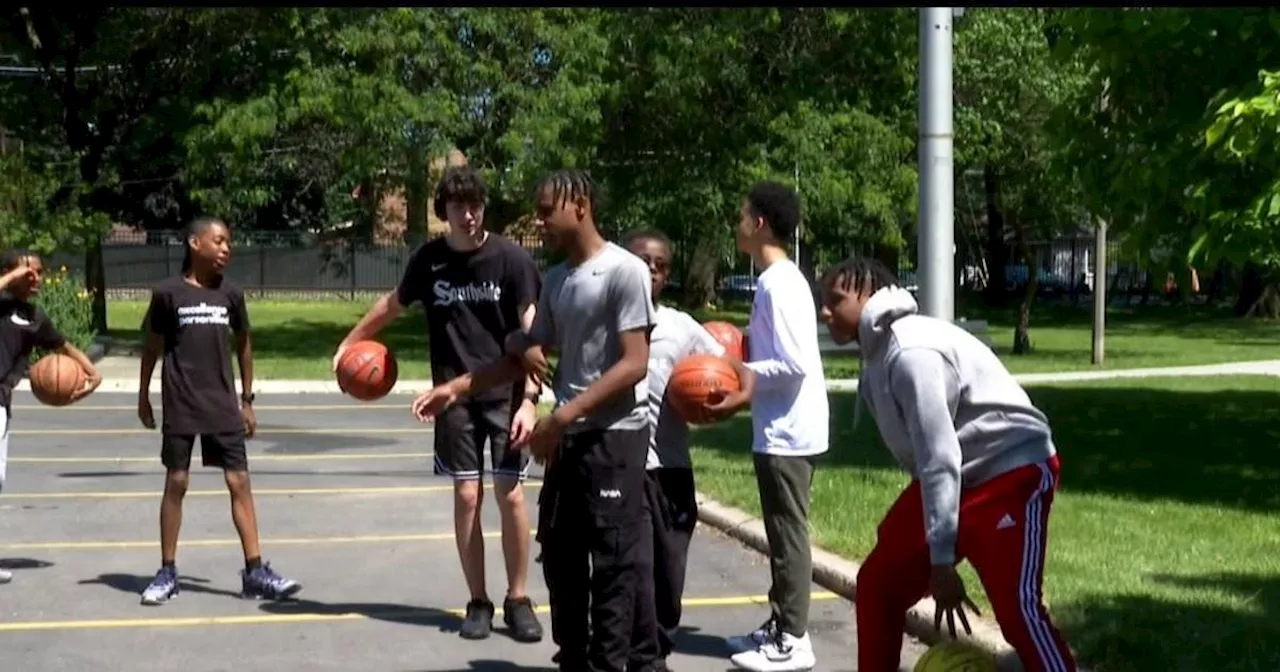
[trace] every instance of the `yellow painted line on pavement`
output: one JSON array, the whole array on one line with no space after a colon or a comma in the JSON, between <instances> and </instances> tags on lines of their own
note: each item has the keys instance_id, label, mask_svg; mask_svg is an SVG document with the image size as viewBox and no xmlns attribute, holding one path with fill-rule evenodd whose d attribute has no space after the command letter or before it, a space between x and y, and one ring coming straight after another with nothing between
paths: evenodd
<instances>
[{"instance_id":1,"label":"yellow painted line on pavement","mask_svg":"<svg viewBox=\"0 0 1280 672\"><path fill-rule=\"evenodd\" d=\"M441 492L453 492L454 485L443 485L439 486L389 486L313 488L253 488L254 497L269 496L338 495L365 494L384 495ZM159 489L140 491L56 492L30 493L4 493L4 500L108 499L158 498L163 494ZM186 497L213 496L228 497L227 488L203 490L188 490ZM536 488L542 485L537 481L526 481L523 485L527 488Z\"/></svg>"},{"instance_id":2,"label":"yellow painted line on pavement","mask_svg":"<svg viewBox=\"0 0 1280 672\"><path fill-rule=\"evenodd\" d=\"M460 618L465 614L465 609L451 609L439 610L417 607L392 607L354 611L340 611L341 604L331 608L321 604L310 604L304 601L275 603L274 609L297 609L299 613L260 614L229 616L154 618L125 618L86 620L21 621L0 623L0 632L146 628L318 623L327 622L369 620L412 619L416 617L431 617L443 610ZM768 595L744 595L736 596L697 598L685 598L682 603L685 608L705 608L762 605L768 603ZM811 601L826 601L840 599L838 595L823 591L811 592ZM544 615L550 612L549 605L539 605L534 611Z\"/></svg>"},{"instance_id":3,"label":"yellow painted line on pavement","mask_svg":"<svg viewBox=\"0 0 1280 672\"><path fill-rule=\"evenodd\" d=\"M325 537L267 538L262 540L262 544L277 545L313 545L336 544L387 543L454 540L454 532L432 533L384 535L334 536ZM0 544L0 551L39 550L98 550L149 549L159 546L158 540L138 540L134 541L59 541ZM221 539L180 540L181 548L236 546L242 544L237 537ZM502 536L500 531L482 533L484 537L495 538Z\"/></svg>"},{"instance_id":4,"label":"yellow painted line on pavement","mask_svg":"<svg viewBox=\"0 0 1280 672\"><path fill-rule=\"evenodd\" d=\"M287 405L260 404L254 406L255 411L304 411L341 410L345 411L354 410L399 410L407 412L410 406L410 401L403 404L365 404L361 403L343 404ZM68 411L94 411L137 412L137 405L76 405L60 407L55 407L35 404L33 405L14 405L14 410L29 411L48 411L62 413Z\"/></svg>"},{"instance_id":5,"label":"yellow painted line on pavement","mask_svg":"<svg viewBox=\"0 0 1280 672\"><path fill-rule=\"evenodd\" d=\"M323 461L346 460L385 460L434 457L434 452L412 452L410 453L383 453L347 454L312 453L280 455L265 455L249 454L249 460L253 462L264 461ZM9 463L41 464L82 463L154 463L159 465L159 457L154 455L145 457L104 457L100 456L68 457L15 457L8 459Z\"/></svg>"},{"instance_id":6,"label":"yellow painted line on pavement","mask_svg":"<svg viewBox=\"0 0 1280 672\"><path fill-rule=\"evenodd\" d=\"M335 434L369 435L404 434L422 434L431 432L431 428L387 428L375 427L353 428L271 428L258 426L256 437L283 435L312 435ZM158 431L139 427L137 428L90 429L28 429L11 431L10 435L48 436L61 435L76 436L91 435L95 436L110 435L158 435Z\"/></svg>"}]
</instances>

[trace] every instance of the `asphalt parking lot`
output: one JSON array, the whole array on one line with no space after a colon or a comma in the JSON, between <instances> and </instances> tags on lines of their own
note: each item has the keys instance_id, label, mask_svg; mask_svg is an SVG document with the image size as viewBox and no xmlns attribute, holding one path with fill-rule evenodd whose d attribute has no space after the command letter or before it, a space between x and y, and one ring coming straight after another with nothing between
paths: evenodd
<instances>
[{"instance_id":1,"label":"asphalt parking lot","mask_svg":"<svg viewBox=\"0 0 1280 672\"><path fill-rule=\"evenodd\" d=\"M139 426L130 393L100 393L71 408L40 407L28 392L16 392L11 430L8 477L0 502L0 565L14 570L14 582L0 587L0 644L7 670L236 670L492 670L553 669L546 591L537 564L530 568L530 594L538 605L548 636L539 644L520 644L504 635L499 618L493 638L479 642L462 641L455 633L467 595L453 542L451 484L432 473L430 428L410 419L407 397L362 404L333 395L259 395L259 436L250 442L250 463L265 561L305 587L293 602L250 602L237 597L243 563L220 471L199 467L195 456L178 557L183 593L164 607L141 607L138 596L159 566L158 511L163 476L157 433ZM750 630L765 618L768 569L765 558L703 527L691 553L684 628L671 667L678 670L732 670L722 638ZM856 641L850 604L815 585L811 621L820 670L856 669ZM489 589L498 602L506 585L492 499L485 503ZM904 638L906 663L921 654L920 646ZM527 493L535 516L537 478Z\"/></svg>"}]
</instances>

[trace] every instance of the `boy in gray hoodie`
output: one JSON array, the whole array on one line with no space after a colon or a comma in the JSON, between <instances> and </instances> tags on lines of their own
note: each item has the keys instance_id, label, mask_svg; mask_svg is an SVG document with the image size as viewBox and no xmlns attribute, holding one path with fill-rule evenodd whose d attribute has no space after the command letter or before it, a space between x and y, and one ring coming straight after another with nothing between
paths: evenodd
<instances>
[{"instance_id":1,"label":"boy in gray hoodie","mask_svg":"<svg viewBox=\"0 0 1280 672\"><path fill-rule=\"evenodd\" d=\"M955 615L968 630L963 604L977 613L954 567L967 558L978 572L1003 634L1028 671L1070 672L1076 669L1070 650L1047 614L1041 595L1049 513L1059 478L1059 460L1047 419L988 347L954 323L919 314L914 298L880 262L855 256L829 271L822 281L822 317L836 343L859 342L862 361L858 398L873 414L885 443L914 479L887 513L878 530L877 544L859 571L856 607L859 665L861 672L897 671L906 611L928 593L937 601L936 627L945 614L953 637Z\"/></svg>"}]
</instances>

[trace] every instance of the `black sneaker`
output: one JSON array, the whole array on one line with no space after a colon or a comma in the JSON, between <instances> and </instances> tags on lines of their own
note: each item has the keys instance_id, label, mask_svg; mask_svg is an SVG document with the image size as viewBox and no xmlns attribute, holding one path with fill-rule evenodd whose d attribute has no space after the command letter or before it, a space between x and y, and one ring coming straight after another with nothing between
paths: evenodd
<instances>
[{"instance_id":1,"label":"black sneaker","mask_svg":"<svg viewBox=\"0 0 1280 672\"><path fill-rule=\"evenodd\" d=\"M527 597L515 599L508 597L504 602L504 621L510 630L512 638L520 642L533 643L541 641L543 637L543 628L535 613L532 601Z\"/></svg>"},{"instance_id":2,"label":"black sneaker","mask_svg":"<svg viewBox=\"0 0 1280 672\"><path fill-rule=\"evenodd\" d=\"M489 637L492 627L492 621L495 609L490 601L482 599L472 599L466 607L466 615L463 623L460 628L460 636L465 639L477 640Z\"/></svg>"}]
</instances>

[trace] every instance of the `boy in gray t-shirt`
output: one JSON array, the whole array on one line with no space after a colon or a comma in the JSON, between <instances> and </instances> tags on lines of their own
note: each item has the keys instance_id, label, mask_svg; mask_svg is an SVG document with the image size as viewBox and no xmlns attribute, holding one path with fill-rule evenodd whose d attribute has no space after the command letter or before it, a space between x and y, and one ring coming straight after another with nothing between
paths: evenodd
<instances>
[{"instance_id":1,"label":"boy in gray t-shirt","mask_svg":"<svg viewBox=\"0 0 1280 672\"><path fill-rule=\"evenodd\" d=\"M645 466L650 434L646 384L650 332L655 320L647 265L601 236L594 222L596 188L590 177L578 171L561 171L546 178L538 185L536 217L548 246L566 252L569 260L548 271L529 334L514 332L507 338L507 356L476 372L455 379L417 398L412 411L425 422L458 400L529 373L552 387L557 401L554 413L539 420L527 442L535 461L548 464L540 497L537 539L542 546L543 573L550 595L552 635L560 650L556 657L561 669L625 672L633 636L657 638L656 623L635 623L638 583L652 576L652 537L645 502ZM561 358L553 377L545 353L553 348Z\"/></svg>"}]
</instances>

